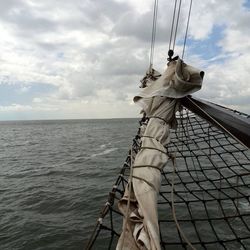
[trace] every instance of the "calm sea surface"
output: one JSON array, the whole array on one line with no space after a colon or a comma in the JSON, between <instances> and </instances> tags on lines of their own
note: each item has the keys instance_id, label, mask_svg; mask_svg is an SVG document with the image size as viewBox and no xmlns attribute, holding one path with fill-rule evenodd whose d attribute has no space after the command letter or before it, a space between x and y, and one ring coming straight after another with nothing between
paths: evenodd
<instances>
[{"instance_id":1,"label":"calm sea surface","mask_svg":"<svg viewBox=\"0 0 250 250\"><path fill-rule=\"evenodd\" d=\"M83 249L87 239L99 214L100 209L106 201L108 193L116 179L125 158L133 137L137 131L138 124L137 119L114 119L110 120L71 120L49 121L32 121L0 122L0 250L17 249L29 250L44 249Z\"/></svg>"}]
</instances>

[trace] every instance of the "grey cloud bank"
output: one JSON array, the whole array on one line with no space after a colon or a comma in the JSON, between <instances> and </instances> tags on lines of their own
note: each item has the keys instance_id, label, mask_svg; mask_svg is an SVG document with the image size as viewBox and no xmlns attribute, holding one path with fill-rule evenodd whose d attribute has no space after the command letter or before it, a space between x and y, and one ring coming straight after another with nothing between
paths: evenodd
<instances>
[{"instance_id":1,"label":"grey cloud bank","mask_svg":"<svg viewBox=\"0 0 250 250\"><path fill-rule=\"evenodd\" d=\"M54 85L53 91L37 94L28 105L17 98L15 102L10 97L10 102L0 106L0 119L36 119L40 117L53 119L64 118L93 118L116 117L133 117L138 116L139 108L132 104L132 98L138 91L139 81L147 69L151 34L153 1L149 1L97 0L84 0L62 1L48 0L41 1L33 0L0 0L0 31L3 37L0 42L2 50L0 57L0 93L2 84L10 84L14 89L21 84L28 87L38 84ZM207 61L201 55L191 54L187 46L186 60L205 69L206 75L203 89L198 95L204 98L234 107L250 113L250 89L248 83L250 72L248 68L250 57L249 35L250 31L249 23L250 13L242 1L195 1L190 26L190 38L201 42L213 35L213 27L220 25L224 27L223 36L217 45L221 48L219 56L224 57L223 61ZM157 30L155 58L155 67L161 71L165 67L168 44L173 1L159 1L159 16ZM188 1L184 1L183 15L180 21L182 25L179 31L177 51L181 52L181 47L187 10Z\"/></svg>"}]
</instances>

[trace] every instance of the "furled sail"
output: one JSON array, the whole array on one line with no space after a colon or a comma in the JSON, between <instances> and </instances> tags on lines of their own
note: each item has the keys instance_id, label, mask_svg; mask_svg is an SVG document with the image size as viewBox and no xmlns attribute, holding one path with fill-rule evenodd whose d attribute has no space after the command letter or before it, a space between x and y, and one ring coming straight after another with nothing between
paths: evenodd
<instances>
[{"instance_id":1,"label":"furled sail","mask_svg":"<svg viewBox=\"0 0 250 250\"><path fill-rule=\"evenodd\" d=\"M123 227L123 231L117 245L117 250L123 250L128 249L135 250L137 249L160 250L160 239L157 210L157 202L161 181L161 171L170 157L167 153L166 145L170 142L170 128L175 129L177 124L175 114L179 109L179 103L178 99L194 92L200 89L204 72L187 65L180 59L177 61L170 61L166 70L158 79L147 82L146 86L139 95L134 98L135 102L142 106L144 114L149 120L146 126L142 123L140 138L141 136L141 144L139 152L136 155L132 166L132 170L130 176L130 182L127 187L125 193L118 206L124 216Z\"/></svg>"},{"instance_id":2,"label":"furled sail","mask_svg":"<svg viewBox=\"0 0 250 250\"><path fill-rule=\"evenodd\" d=\"M162 181L158 201L158 206L160 237L160 242L162 249L187 249L188 242L196 249L250 249L250 202L250 194L249 190L250 184L250 130L250 116L246 114L192 97L186 97L179 100L183 109L178 116L177 130L171 130L171 141L167 146L168 153L175 155L176 169L170 160L161 172ZM131 167L131 158L140 151L140 135L142 131L138 130L137 134L134 138L129 152L109 194L94 228L85 245L86 249L115 249L120 235L123 217L118 209L117 203L124 195L126 185ZM146 121L143 117L139 123L145 127ZM131 195L131 204L133 197Z\"/></svg>"},{"instance_id":3,"label":"furled sail","mask_svg":"<svg viewBox=\"0 0 250 250\"><path fill-rule=\"evenodd\" d=\"M181 60L175 61L174 52L181 9L181 2L174 2L169 45L168 57L169 62L167 70L162 74L152 69L156 33L158 6L158 0L154 0L153 19L149 69L141 82L142 92L133 100L142 106L144 115L140 122L140 127L114 185L102 210L87 244L86 249L116 249L120 250L131 249L182 249L250 249L250 154L250 116L234 110L188 96L200 89L204 73L186 64ZM192 7L192 0L190 1L186 29L183 46L182 57L184 56ZM178 120L174 114L180 109Z\"/></svg>"}]
</instances>

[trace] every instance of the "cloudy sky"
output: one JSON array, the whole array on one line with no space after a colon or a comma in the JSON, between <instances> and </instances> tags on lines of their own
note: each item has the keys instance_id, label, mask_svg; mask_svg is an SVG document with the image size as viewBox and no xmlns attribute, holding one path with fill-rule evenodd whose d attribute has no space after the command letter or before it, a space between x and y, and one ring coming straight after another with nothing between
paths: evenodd
<instances>
[{"instance_id":1,"label":"cloudy sky","mask_svg":"<svg viewBox=\"0 0 250 250\"><path fill-rule=\"evenodd\" d=\"M149 52L151 35L153 0L0 0L0 45L1 49L0 58L0 120L23 119L53 119L133 117L138 116L139 108L132 103L132 98L138 91L139 82L149 65ZM250 107L250 1L238 0L211 0L203 1L193 0L193 5L188 42L184 59L188 63L202 69L206 72L203 88L196 96L249 113ZM157 26L156 44L154 60L154 67L160 71L165 70L173 5L174 0L159 0L159 14ZM181 53L189 0L183 0L183 5L180 22L181 26L178 32L176 53Z\"/></svg>"}]
</instances>

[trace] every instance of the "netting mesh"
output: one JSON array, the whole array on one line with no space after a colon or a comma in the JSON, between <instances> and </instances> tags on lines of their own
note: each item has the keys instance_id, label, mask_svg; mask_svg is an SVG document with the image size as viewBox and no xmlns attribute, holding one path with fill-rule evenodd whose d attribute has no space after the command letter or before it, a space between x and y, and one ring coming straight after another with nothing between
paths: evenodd
<instances>
[{"instance_id":1,"label":"netting mesh","mask_svg":"<svg viewBox=\"0 0 250 250\"><path fill-rule=\"evenodd\" d=\"M174 155L175 165L170 160L162 171L162 183L158 201L159 224L162 249L190 249L184 237L192 244L195 249L250 249L250 152L238 142L199 117L186 110L179 119L177 131L171 131L171 142L167 148L169 154ZM95 230L86 249L115 249L116 244L122 227L122 216L117 207L117 203L122 196L128 179L130 166L130 151L110 194L108 201L102 211ZM140 138L137 134L133 141L132 149L136 154L140 147ZM173 218L175 214L177 221Z\"/></svg>"}]
</instances>

